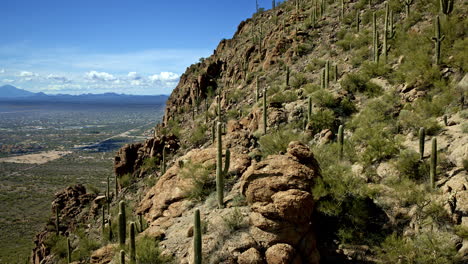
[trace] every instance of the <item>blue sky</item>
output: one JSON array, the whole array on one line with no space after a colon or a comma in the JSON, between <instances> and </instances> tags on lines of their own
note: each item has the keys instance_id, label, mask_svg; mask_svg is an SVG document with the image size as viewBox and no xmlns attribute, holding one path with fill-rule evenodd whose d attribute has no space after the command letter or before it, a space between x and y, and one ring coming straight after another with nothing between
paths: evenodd
<instances>
[{"instance_id":1,"label":"blue sky","mask_svg":"<svg viewBox=\"0 0 468 264\"><path fill-rule=\"evenodd\" d=\"M133 94L169 94L176 85L180 76L190 64L197 62L199 58L210 56L222 38L231 38L240 22L250 17L255 11L255 0L207 0L203 1L115 0L2 0L0 6L0 16L3 20L0 24L0 85L9 84L34 92L44 92L50 94L65 93L74 94L111 92ZM260 8L270 9L272 0L258 0Z\"/></svg>"}]
</instances>

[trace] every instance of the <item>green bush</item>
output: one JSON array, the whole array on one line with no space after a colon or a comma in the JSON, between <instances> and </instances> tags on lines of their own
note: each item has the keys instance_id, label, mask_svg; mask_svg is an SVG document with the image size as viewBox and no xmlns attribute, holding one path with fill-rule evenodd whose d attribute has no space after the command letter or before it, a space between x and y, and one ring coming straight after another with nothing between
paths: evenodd
<instances>
[{"instance_id":1,"label":"green bush","mask_svg":"<svg viewBox=\"0 0 468 264\"><path fill-rule=\"evenodd\" d=\"M307 80L304 74L300 73L295 73L292 78L290 83L293 88L298 89L300 88L307 83Z\"/></svg>"},{"instance_id":2,"label":"green bush","mask_svg":"<svg viewBox=\"0 0 468 264\"><path fill-rule=\"evenodd\" d=\"M193 145L197 146L203 144L206 140L206 135L207 127L203 124L197 124L194 129L190 130L191 132L188 138L188 141Z\"/></svg>"},{"instance_id":3,"label":"green bush","mask_svg":"<svg viewBox=\"0 0 468 264\"><path fill-rule=\"evenodd\" d=\"M346 91L354 93L359 92L371 97L379 95L382 93L382 88L374 83L370 82L370 77L364 74L360 73L350 73L345 76L341 82L341 87Z\"/></svg>"},{"instance_id":4,"label":"green bush","mask_svg":"<svg viewBox=\"0 0 468 264\"><path fill-rule=\"evenodd\" d=\"M233 232L240 229L245 226L246 226L246 222L244 221L244 217L242 213L239 208L235 207L227 216L223 217L224 222L227 228L230 232Z\"/></svg>"},{"instance_id":5,"label":"green bush","mask_svg":"<svg viewBox=\"0 0 468 264\"><path fill-rule=\"evenodd\" d=\"M47 238L44 243L46 247L50 248L52 253L60 258L64 258L67 257L68 244L67 243L67 238L63 236L54 234L55 233L49 233L48 237Z\"/></svg>"},{"instance_id":6,"label":"green bush","mask_svg":"<svg viewBox=\"0 0 468 264\"><path fill-rule=\"evenodd\" d=\"M402 110L398 118L398 124L401 130L410 130L414 132L412 133L417 133L421 127L425 128L426 134L431 136L432 135L436 135L441 129L441 127L435 118L424 118L414 111Z\"/></svg>"},{"instance_id":7,"label":"green bush","mask_svg":"<svg viewBox=\"0 0 468 264\"><path fill-rule=\"evenodd\" d=\"M457 251L448 233L440 232L429 232L429 231L410 238L402 238L395 233L387 237L380 247L376 249L378 258L385 263L441 263L457 263L456 255Z\"/></svg>"},{"instance_id":8,"label":"green bush","mask_svg":"<svg viewBox=\"0 0 468 264\"><path fill-rule=\"evenodd\" d=\"M267 157L269 155L275 155L281 152L285 152L288 146L291 141L301 140L302 136L301 134L288 129L283 128L276 131L273 131L263 136L259 139L260 149L263 157Z\"/></svg>"},{"instance_id":9,"label":"green bush","mask_svg":"<svg viewBox=\"0 0 468 264\"><path fill-rule=\"evenodd\" d=\"M333 111L329 109L322 109L317 111L313 112L311 119L309 123L310 130L315 134L318 133L324 129L330 129L334 130L335 125L336 127L336 123L335 121L336 119Z\"/></svg>"},{"instance_id":10,"label":"green bush","mask_svg":"<svg viewBox=\"0 0 468 264\"><path fill-rule=\"evenodd\" d=\"M306 84L302 87L305 92L306 95L312 94L312 93L317 91L321 89L319 85L311 83L308 83Z\"/></svg>"},{"instance_id":11,"label":"green bush","mask_svg":"<svg viewBox=\"0 0 468 264\"><path fill-rule=\"evenodd\" d=\"M196 164L190 161L185 164L185 166L180 170L179 175L180 177L186 179L192 179L192 184L185 187L184 192L187 197L192 200L198 201L202 201L211 193L215 191L216 186L215 182L215 178L210 173L211 169L207 168L201 164Z\"/></svg>"},{"instance_id":12,"label":"green bush","mask_svg":"<svg viewBox=\"0 0 468 264\"><path fill-rule=\"evenodd\" d=\"M85 233L84 229L80 228L76 230L76 233L79 239L78 241L78 245L74 251L73 252L72 256L72 260L84 260L88 257L90 256L91 252L97 249L101 246L99 242L94 239L93 239L88 236L90 235Z\"/></svg>"},{"instance_id":13,"label":"green bush","mask_svg":"<svg viewBox=\"0 0 468 264\"><path fill-rule=\"evenodd\" d=\"M279 92L275 94L267 100L272 103L287 103L295 101L298 99L296 92L295 92L291 90L286 90L288 91Z\"/></svg>"},{"instance_id":14,"label":"green bush","mask_svg":"<svg viewBox=\"0 0 468 264\"><path fill-rule=\"evenodd\" d=\"M410 150L403 150L400 154L396 162L396 167L402 176L420 182L426 181L429 174L429 164L419 159L420 157L418 153L414 151Z\"/></svg>"},{"instance_id":15,"label":"green bush","mask_svg":"<svg viewBox=\"0 0 468 264\"><path fill-rule=\"evenodd\" d=\"M150 170L154 170L159 166L160 162L159 157L150 157L152 158L147 158L143 160L143 163L141 167L141 170L147 171Z\"/></svg>"},{"instance_id":16,"label":"green bush","mask_svg":"<svg viewBox=\"0 0 468 264\"><path fill-rule=\"evenodd\" d=\"M172 263L173 259L169 257L161 255L161 249L159 248L159 244L155 239L148 236L142 236L137 239L136 244L136 255L138 263L143 264L161 264Z\"/></svg>"},{"instance_id":17,"label":"green bush","mask_svg":"<svg viewBox=\"0 0 468 264\"><path fill-rule=\"evenodd\" d=\"M122 175L118 180L121 187L124 188L130 186L132 182L132 174L128 173L123 175Z\"/></svg>"},{"instance_id":18,"label":"green bush","mask_svg":"<svg viewBox=\"0 0 468 264\"><path fill-rule=\"evenodd\" d=\"M311 99L314 104L320 107L332 108L336 106L337 105L337 101L333 94L327 90L321 89L311 94Z\"/></svg>"}]
</instances>

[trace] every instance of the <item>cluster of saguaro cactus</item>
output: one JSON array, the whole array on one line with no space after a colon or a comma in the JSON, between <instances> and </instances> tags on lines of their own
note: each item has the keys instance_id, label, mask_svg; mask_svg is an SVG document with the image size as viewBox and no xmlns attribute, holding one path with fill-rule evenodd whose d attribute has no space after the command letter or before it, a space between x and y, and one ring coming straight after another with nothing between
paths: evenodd
<instances>
[{"instance_id":1,"label":"cluster of saguaro cactus","mask_svg":"<svg viewBox=\"0 0 468 264\"><path fill-rule=\"evenodd\" d=\"M339 156L341 160L343 158L344 140L344 129L343 125L340 125L338 131L338 135L339 151Z\"/></svg>"},{"instance_id":2,"label":"cluster of saguaro cactus","mask_svg":"<svg viewBox=\"0 0 468 264\"><path fill-rule=\"evenodd\" d=\"M125 245L126 237L126 222L125 207L125 203L124 201L120 201L119 204L119 212L118 216L119 224L119 243L122 247L123 246Z\"/></svg>"},{"instance_id":3,"label":"cluster of saguaro cactus","mask_svg":"<svg viewBox=\"0 0 468 264\"><path fill-rule=\"evenodd\" d=\"M222 133L221 128L222 130L222 126L221 122L217 122L217 153L216 174L216 186L217 196L218 206L219 208L223 208L224 204L224 179L222 169L222 136L221 138Z\"/></svg>"},{"instance_id":4,"label":"cluster of saguaro cactus","mask_svg":"<svg viewBox=\"0 0 468 264\"><path fill-rule=\"evenodd\" d=\"M431 188L435 188L436 169L437 163L437 140L434 136L434 138L432 138L432 146L430 162L430 184Z\"/></svg>"},{"instance_id":5,"label":"cluster of saguaro cactus","mask_svg":"<svg viewBox=\"0 0 468 264\"><path fill-rule=\"evenodd\" d=\"M263 134L266 135L267 131L267 92L265 88L263 90Z\"/></svg>"},{"instance_id":6,"label":"cluster of saguaro cactus","mask_svg":"<svg viewBox=\"0 0 468 264\"><path fill-rule=\"evenodd\" d=\"M193 245L194 251L194 259L193 263L196 264L201 264L202 262L202 233L201 229L200 212L197 208L195 211L194 218L194 229L193 227L194 235L194 247Z\"/></svg>"},{"instance_id":7,"label":"cluster of saguaro cactus","mask_svg":"<svg viewBox=\"0 0 468 264\"><path fill-rule=\"evenodd\" d=\"M435 36L431 39L434 41L435 45L435 64L438 65L440 64L441 56L441 44L445 37L446 36L441 33L440 25L440 21L439 16L436 16L435 25Z\"/></svg>"},{"instance_id":8,"label":"cluster of saguaro cactus","mask_svg":"<svg viewBox=\"0 0 468 264\"><path fill-rule=\"evenodd\" d=\"M440 10L443 14L447 16L451 14L454 8L454 1L456 0L440 0Z\"/></svg>"},{"instance_id":9,"label":"cluster of saguaro cactus","mask_svg":"<svg viewBox=\"0 0 468 264\"><path fill-rule=\"evenodd\" d=\"M419 144L420 160L423 160L424 156L425 142L425 130L422 126L419 131Z\"/></svg>"},{"instance_id":10,"label":"cluster of saguaro cactus","mask_svg":"<svg viewBox=\"0 0 468 264\"><path fill-rule=\"evenodd\" d=\"M133 222L131 222L129 226L130 242L130 263L135 264L136 262L136 252L135 235L135 223Z\"/></svg>"}]
</instances>

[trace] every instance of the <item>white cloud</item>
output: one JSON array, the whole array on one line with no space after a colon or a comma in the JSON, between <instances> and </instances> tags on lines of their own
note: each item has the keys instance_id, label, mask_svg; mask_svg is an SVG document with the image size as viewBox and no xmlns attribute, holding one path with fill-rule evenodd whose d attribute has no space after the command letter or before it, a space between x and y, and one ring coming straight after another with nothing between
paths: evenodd
<instances>
[{"instance_id":1,"label":"white cloud","mask_svg":"<svg viewBox=\"0 0 468 264\"><path fill-rule=\"evenodd\" d=\"M160 74L156 74L149 77L149 79L153 82L158 82L156 81L165 82L175 82L181 77L178 74L170 72L161 72Z\"/></svg>"},{"instance_id":2,"label":"white cloud","mask_svg":"<svg viewBox=\"0 0 468 264\"><path fill-rule=\"evenodd\" d=\"M15 80L7 79L3 79L3 82L6 83L13 83L14 81Z\"/></svg>"},{"instance_id":3,"label":"white cloud","mask_svg":"<svg viewBox=\"0 0 468 264\"><path fill-rule=\"evenodd\" d=\"M0 69L0 74L1 74L5 73L5 69Z\"/></svg>"},{"instance_id":4,"label":"white cloud","mask_svg":"<svg viewBox=\"0 0 468 264\"><path fill-rule=\"evenodd\" d=\"M90 71L85 74L85 77L90 80L95 81L114 81L117 79L114 75L104 72Z\"/></svg>"},{"instance_id":5,"label":"white cloud","mask_svg":"<svg viewBox=\"0 0 468 264\"><path fill-rule=\"evenodd\" d=\"M47 77L48 80L52 80L64 83L67 83L71 81L66 77L53 74L49 74Z\"/></svg>"},{"instance_id":6,"label":"white cloud","mask_svg":"<svg viewBox=\"0 0 468 264\"><path fill-rule=\"evenodd\" d=\"M127 76L132 80L140 80L143 78L136 72L129 72Z\"/></svg>"},{"instance_id":7,"label":"white cloud","mask_svg":"<svg viewBox=\"0 0 468 264\"><path fill-rule=\"evenodd\" d=\"M27 77L27 79L31 79L31 77L36 77L39 75L37 74L32 72L26 71L21 71L19 75L19 77Z\"/></svg>"}]
</instances>

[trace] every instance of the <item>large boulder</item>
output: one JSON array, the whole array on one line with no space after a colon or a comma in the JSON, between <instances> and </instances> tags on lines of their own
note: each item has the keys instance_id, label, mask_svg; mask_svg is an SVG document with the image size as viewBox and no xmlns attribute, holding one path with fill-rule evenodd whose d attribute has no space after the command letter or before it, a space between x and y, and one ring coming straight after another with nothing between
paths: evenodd
<instances>
[{"instance_id":1,"label":"large boulder","mask_svg":"<svg viewBox=\"0 0 468 264\"><path fill-rule=\"evenodd\" d=\"M317 162L308 147L298 142L290 142L286 155L273 155L260 162L252 164L242 176L241 181L241 190L251 207L250 221L252 226L250 231L253 237L267 252L267 263L300 263L300 259L306 263L318 263L318 257L312 224L312 217L314 209L314 200L311 191L314 179L320 176Z\"/></svg>"}]
</instances>

